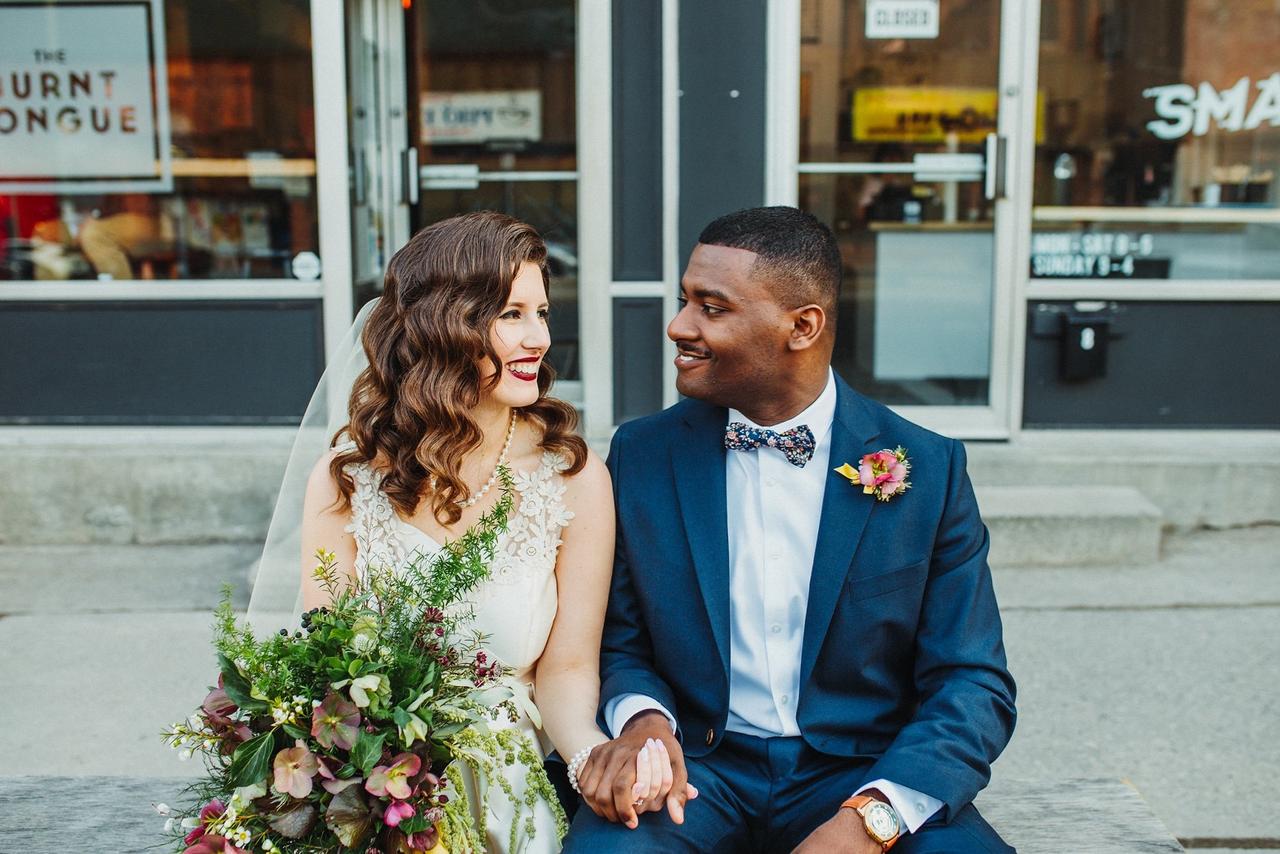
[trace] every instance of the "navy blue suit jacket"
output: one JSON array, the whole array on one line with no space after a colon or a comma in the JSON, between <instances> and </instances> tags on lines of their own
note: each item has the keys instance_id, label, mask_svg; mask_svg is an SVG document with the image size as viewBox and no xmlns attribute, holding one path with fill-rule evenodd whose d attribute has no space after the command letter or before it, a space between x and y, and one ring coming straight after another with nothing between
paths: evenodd
<instances>
[{"instance_id":1,"label":"navy blue suit jacket","mask_svg":"<svg viewBox=\"0 0 1280 854\"><path fill-rule=\"evenodd\" d=\"M859 394L837 377L838 399L832 433L831 468L883 448L906 447L911 465L910 490L882 503L831 471L822 507L803 638L798 723L807 743L822 753L874 762L866 779L884 778L943 800L953 815L987 785L990 765L1013 733L1015 685L1006 667L1001 625L987 561L988 539L967 474L963 444L919 427ZM686 754L695 757L712 752L723 737L729 705L730 602L724 433L728 410L688 399L659 414L626 423L615 434L609 456L618 517L616 558L602 649L601 709L619 695L636 692L654 697L676 716Z\"/></svg>"}]
</instances>

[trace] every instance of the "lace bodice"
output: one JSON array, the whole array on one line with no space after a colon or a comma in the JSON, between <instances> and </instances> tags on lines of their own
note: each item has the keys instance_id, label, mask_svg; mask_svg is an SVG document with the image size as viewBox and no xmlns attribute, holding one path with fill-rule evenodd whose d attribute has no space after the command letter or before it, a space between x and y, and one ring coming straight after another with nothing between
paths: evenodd
<instances>
[{"instance_id":1,"label":"lace bodice","mask_svg":"<svg viewBox=\"0 0 1280 854\"><path fill-rule=\"evenodd\" d=\"M517 675L530 672L543 650L556 613L557 591L554 569L562 531L574 516L564 505L565 482L562 473L569 466L562 455L545 452L536 470L513 472L515 503L506 531L499 537L497 553L488 578L468 597L475 613L475 629L488 636L486 646L493 655ZM362 575L372 566L386 566L401 571L420 556L429 558L442 547L426 533L400 518L381 487L381 474L364 462L346 467L356 486L351 499L352 517L346 529L356 541L355 571Z\"/></svg>"}]
</instances>

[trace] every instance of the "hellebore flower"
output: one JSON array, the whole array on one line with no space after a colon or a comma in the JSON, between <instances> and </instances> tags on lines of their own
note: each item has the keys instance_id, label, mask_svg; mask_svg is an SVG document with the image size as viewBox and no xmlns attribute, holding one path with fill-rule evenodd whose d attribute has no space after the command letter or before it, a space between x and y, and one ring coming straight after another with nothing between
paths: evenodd
<instances>
[{"instance_id":1,"label":"hellebore flower","mask_svg":"<svg viewBox=\"0 0 1280 854\"><path fill-rule=\"evenodd\" d=\"M402 800L409 798L412 792L409 779L417 775L421 768L421 759L414 754L402 753L394 758L391 766L376 766L365 784L366 791L378 797L390 797Z\"/></svg>"},{"instance_id":2,"label":"hellebore flower","mask_svg":"<svg viewBox=\"0 0 1280 854\"><path fill-rule=\"evenodd\" d=\"M418 716L412 712L407 712L408 718L407 722L399 726L399 733L402 741L406 747L410 747L419 740L426 740L429 733L426 723Z\"/></svg>"},{"instance_id":3,"label":"hellebore flower","mask_svg":"<svg viewBox=\"0 0 1280 854\"><path fill-rule=\"evenodd\" d=\"M371 674L351 680L349 691L351 698L357 707L364 708L377 704L381 695L390 695L390 683L384 675L378 674Z\"/></svg>"},{"instance_id":4,"label":"hellebore flower","mask_svg":"<svg viewBox=\"0 0 1280 854\"><path fill-rule=\"evenodd\" d=\"M335 763L327 757L320 756L318 772L322 778L321 785L330 794L336 794L353 785L363 782L363 778L356 776L346 779L339 779L330 765Z\"/></svg>"},{"instance_id":5,"label":"hellebore flower","mask_svg":"<svg viewBox=\"0 0 1280 854\"><path fill-rule=\"evenodd\" d=\"M357 707L331 690L326 696L323 702L313 710L312 735L323 747L331 749L335 746L344 750L350 750L358 735L358 727L361 720Z\"/></svg>"},{"instance_id":6,"label":"hellebore flower","mask_svg":"<svg viewBox=\"0 0 1280 854\"><path fill-rule=\"evenodd\" d=\"M389 806L385 809L383 816L383 820L386 825L390 827L396 827L405 819L412 817L415 813L414 807L406 801L400 800L393 800Z\"/></svg>"},{"instance_id":7,"label":"hellebore flower","mask_svg":"<svg viewBox=\"0 0 1280 854\"><path fill-rule=\"evenodd\" d=\"M297 740L294 748L285 749L278 752L273 762L274 778L274 785L277 791L288 794L297 799L304 799L311 793L313 786L312 779L319 769L319 765L316 756L310 752L302 740Z\"/></svg>"},{"instance_id":8,"label":"hellebore flower","mask_svg":"<svg viewBox=\"0 0 1280 854\"><path fill-rule=\"evenodd\" d=\"M198 824L184 837L184 843L190 846L205 835L205 827L208 823L224 814L225 806L219 799L213 799L201 809L198 819Z\"/></svg>"}]
</instances>

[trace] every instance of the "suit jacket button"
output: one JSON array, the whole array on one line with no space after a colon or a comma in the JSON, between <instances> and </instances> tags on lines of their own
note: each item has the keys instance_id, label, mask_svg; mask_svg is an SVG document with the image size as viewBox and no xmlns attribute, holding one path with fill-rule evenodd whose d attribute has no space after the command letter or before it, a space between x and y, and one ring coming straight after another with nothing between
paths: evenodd
<instances>
[{"instance_id":1,"label":"suit jacket button","mask_svg":"<svg viewBox=\"0 0 1280 854\"><path fill-rule=\"evenodd\" d=\"M707 745L709 746L713 744L715 738L715 734L714 729L708 729L705 740Z\"/></svg>"}]
</instances>

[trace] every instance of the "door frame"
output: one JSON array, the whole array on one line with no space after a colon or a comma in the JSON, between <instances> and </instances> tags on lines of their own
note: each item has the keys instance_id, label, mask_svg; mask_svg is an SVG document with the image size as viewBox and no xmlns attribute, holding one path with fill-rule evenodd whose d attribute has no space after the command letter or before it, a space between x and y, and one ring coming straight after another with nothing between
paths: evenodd
<instances>
[{"instance_id":1,"label":"door frame","mask_svg":"<svg viewBox=\"0 0 1280 854\"><path fill-rule=\"evenodd\" d=\"M612 24L610 4L581 0L577 3L576 66L577 133L578 299L580 352L591 358L580 357L581 381L557 383L557 394L575 404L583 414L582 430L589 439L608 438L612 428L612 306L611 302L612 244ZM349 139L347 77L350 61L346 45L347 29L346 4L312 0L313 44L316 70L317 166L322 211L321 253L325 261L324 287L326 347L342 339L353 317L353 253L349 194L355 141ZM368 168L381 168L380 178L394 196L395 212L388 221L388 256L409 237L408 208L396 193L403 183L400 149L409 142L406 116L401 115L398 126L402 144L392 153L393 144L384 144L383 156ZM413 93L408 93L402 27L383 27L379 39L393 39L394 31L400 33L394 44L383 45L390 61L379 67L386 93L398 91L405 111L414 103ZM400 4L394 0L360 0L364 3L383 4L399 12ZM414 176L421 190L421 176Z\"/></svg>"},{"instance_id":2,"label":"door frame","mask_svg":"<svg viewBox=\"0 0 1280 854\"><path fill-rule=\"evenodd\" d=\"M1003 0L1000 13L999 98L997 133L1006 140L1005 195L993 201L993 279L989 403L984 406L893 406L901 415L931 429L964 439L1006 439L1020 431L1025 339L1025 297L1028 275L1036 109L1036 76L1040 4ZM798 199L799 157L799 101L801 66L801 0L768 0L765 190L767 204L797 205Z\"/></svg>"}]
</instances>

